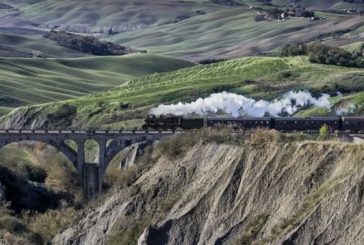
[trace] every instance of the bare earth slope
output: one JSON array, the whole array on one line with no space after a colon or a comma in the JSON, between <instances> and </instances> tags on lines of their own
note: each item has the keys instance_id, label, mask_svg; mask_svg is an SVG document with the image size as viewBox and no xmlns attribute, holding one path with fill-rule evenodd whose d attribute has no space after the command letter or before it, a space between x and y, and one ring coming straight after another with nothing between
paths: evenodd
<instances>
[{"instance_id":1,"label":"bare earth slope","mask_svg":"<svg viewBox=\"0 0 364 245\"><path fill-rule=\"evenodd\" d=\"M364 218L363 200L364 176L363 160L364 156L363 145L328 142L298 142L282 143L272 133L271 137L255 137L238 146L199 143L184 155L173 160L163 156L130 187L118 191L100 207L88 213L74 225L55 237L54 244L65 244L72 239L77 244L119 244L132 229L141 244L308 244L313 241L317 244L364 244L364 236L361 230Z\"/></svg>"}]
</instances>

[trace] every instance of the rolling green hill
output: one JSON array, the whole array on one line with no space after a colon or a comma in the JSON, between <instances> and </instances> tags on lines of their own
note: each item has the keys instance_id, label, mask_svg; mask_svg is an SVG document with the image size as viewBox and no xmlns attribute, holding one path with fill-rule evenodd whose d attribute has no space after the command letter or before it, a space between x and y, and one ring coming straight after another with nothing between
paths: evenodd
<instances>
[{"instance_id":1,"label":"rolling green hill","mask_svg":"<svg viewBox=\"0 0 364 245\"><path fill-rule=\"evenodd\" d=\"M30 7L23 9L22 16L31 21L37 23L42 23L52 25L58 25L69 26L71 30L73 25L83 24L87 23L92 29L99 29L103 27L108 27L113 26L115 30L128 30L139 29L151 26L156 26L180 19L198 15L195 10L203 10L207 12L216 11L222 7L207 0L188 1L166 0L161 0L145 1L137 3L132 0L111 0L106 2L99 0L81 1L67 0L63 1L53 0L48 0L30 6Z\"/></svg>"},{"instance_id":2,"label":"rolling green hill","mask_svg":"<svg viewBox=\"0 0 364 245\"><path fill-rule=\"evenodd\" d=\"M305 42L324 38L331 39L333 33L346 32L356 29L364 25L364 18L357 16L351 16L329 15L326 20L310 21L306 19L295 19L283 21L263 21L257 22L254 20L255 12L245 8L238 8L240 9L223 10L214 13L192 18L176 24L156 27L145 30L123 33L109 38L109 40L128 46L132 45L137 48L144 49L154 53L160 53L193 60L200 60L208 58L216 58L221 59L270 52L275 49L289 43ZM355 37L347 37L348 42L355 42Z\"/></svg>"},{"instance_id":3,"label":"rolling green hill","mask_svg":"<svg viewBox=\"0 0 364 245\"><path fill-rule=\"evenodd\" d=\"M62 58L83 57L87 56L86 54L62 47L58 45L54 42L41 37L41 35L18 35L0 32L0 57L39 57L58 58Z\"/></svg>"},{"instance_id":4,"label":"rolling green hill","mask_svg":"<svg viewBox=\"0 0 364 245\"><path fill-rule=\"evenodd\" d=\"M127 81L138 76L159 72L163 72L191 66L192 64L188 62L166 57L146 54L137 54L133 55L112 57L97 57L65 59L6 59L0 60L0 103L2 107L2 112L5 112L12 108L22 105L31 104L35 104L74 98L94 92L101 92L122 84Z\"/></svg>"},{"instance_id":5,"label":"rolling green hill","mask_svg":"<svg viewBox=\"0 0 364 245\"><path fill-rule=\"evenodd\" d=\"M335 96L338 91L345 93L343 99L356 101L358 113L363 111L364 85L364 70L360 69L314 64L310 63L306 57L283 58L269 57L250 57L202 66L197 66L163 74L148 75L136 79L121 87L113 89L107 92L87 96L63 102L47 104L33 107L21 108L2 119L6 125L13 125L18 115L36 115L41 117L50 112L57 111L65 105L77 107L77 113L68 119L76 126L80 127L95 126L115 127L140 125L143 118L151 107L163 103L173 103L181 101L192 101L200 97L205 97L215 92L228 91L256 98L273 99L288 91L300 89L310 91L317 95L328 93ZM341 99L337 97L335 103L340 103ZM36 114L41 110L43 114Z\"/></svg>"},{"instance_id":6,"label":"rolling green hill","mask_svg":"<svg viewBox=\"0 0 364 245\"><path fill-rule=\"evenodd\" d=\"M190 17L197 16L196 10L202 10L207 13L218 11L222 9L230 8L229 6L216 4L209 0L180 1L176 0L164 0L144 1L136 4L131 0L110 0L106 3L100 0L80 1L82 0L65 0L61 1L53 0L45 1L33 1L33 4L26 8L22 9L24 18L36 23L45 23L53 25L62 25L89 24L92 28L106 26L119 26L121 30L134 29L138 29L149 26L157 26L178 19L178 17ZM332 9L364 9L364 4L343 2L342 0L301 0L296 1L299 5L313 9L319 10ZM246 6L252 6L262 5L261 1L253 0L236 0L234 1ZM273 0L272 3L276 6L286 6L290 4L291 0ZM32 1L27 0L28 3Z\"/></svg>"},{"instance_id":7,"label":"rolling green hill","mask_svg":"<svg viewBox=\"0 0 364 245\"><path fill-rule=\"evenodd\" d=\"M138 4L131 0L110 0L106 4L100 0L82 1L78 0L74 1L68 0L60 1L48 0L46 1L39 1L26 7L20 7L20 19L40 24L44 27L49 28L54 26L78 32L99 31L107 32L111 28L120 34L106 38L106 40L114 41L121 45L148 51L154 53L174 56L196 61L207 59L219 59L234 58L271 52L283 45L292 42L310 41L319 39L332 40L331 44L338 46L345 45L363 40L362 32L346 37L342 40L337 40L343 33L352 32L364 26L364 19L360 16L340 15L317 12L318 15L328 19L313 22L306 19L295 19L283 21L266 21L256 22L254 18L257 12L248 6L263 6L261 2L253 0L235 0L243 6L235 6L219 5L209 0L198 0L188 1L166 0L143 1ZM299 4L316 9L328 9L338 5L347 8L346 4L360 9L363 4L343 3L337 0L333 1L323 0L318 1L302 0ZM28 42L38 42L36 49L44 49L39 51L50 57L56 57L58 53L64 57L74 57L74 53L56 48L53 54L50 47L55 44L44 42L38 37L33 37ZM291 1L285 0L275 0L272 2L278 6L285 6ZM30 48L19 46L24 49L28 50Z\"/></svg>"},{"instance_id":8,"label":"rolling green hill","mask_svg":"<svg viewBox=\"0 0 364 245\"><path fill-rule=\"evenodd\" d=\"M273 5L280 6L286 6L290 4L291 2L295 2L299 5L307 8L319 10L325 10L330 9L334 10L355 9L364 9L364 4L362 3L353 3L345 2L342 0L299 0L295 1L287 0L272 0ZM253 3L257 1L241 0L237 0L237 2L255 4Z\"/></svg>"}]
</instances>

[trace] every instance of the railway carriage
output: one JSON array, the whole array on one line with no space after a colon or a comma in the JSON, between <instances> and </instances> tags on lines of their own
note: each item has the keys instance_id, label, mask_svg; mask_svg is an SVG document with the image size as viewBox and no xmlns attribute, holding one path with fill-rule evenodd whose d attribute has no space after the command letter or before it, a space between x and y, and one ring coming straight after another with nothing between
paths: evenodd
<instances>
[{"instance_id":1,"label":"railway carriage","mask_svg":"<svg viewBox=\"0 0 364 245\"><path fill-rule=\"evenodd\" d=\"M180 116L176 116L170 115L158 117L151 115L144 122L143 129L164 130L187 129L196 129L205 127L216 128L229 126L236 130L243 129L265 128L274 129L281 131L319 131L323 125L327 125L331 131L348 131L354 133L364 133L364 117L321 117L299 118L276 118L272 117L252 118L219 118L215 117L201 118L184 118Z\"/></svg>"},{"instance_id":2,"label":"railway carriage","mask_svg":"<svg viewBox=\"0 0 364 245\"><path fill-rule=\"evenodd\" d=\"M263 128L271 128L272 126L272 118L268 117L264 117L260 118L207 118L207 127L214 127L229 126L235 128L242 129Z\"/></svg>"},{"instance_id":3,"label":"railway carriage","mask_svg":"<svg viewBox=\"0 0 364 245\"><path fill-rule=\"evenodd\" d=\"M284 131L310 131L310 130L314 131L318 131L323 125L327 125L332 131L341 129L341 119L338 117L317 117L313 118L275 118L274 120L275 122L274 129Z\"/></svg>"},{"instance_id":4,"label":"railway carriage","mask_svg":"<svg viewBox=\"0 0 364 245\"><path fill-rule=\"evenodd\" d=\"M355 133L364 132L364 117L342 117L342 129L345 131L349 131Z\"/></svg>"}]
</instances>

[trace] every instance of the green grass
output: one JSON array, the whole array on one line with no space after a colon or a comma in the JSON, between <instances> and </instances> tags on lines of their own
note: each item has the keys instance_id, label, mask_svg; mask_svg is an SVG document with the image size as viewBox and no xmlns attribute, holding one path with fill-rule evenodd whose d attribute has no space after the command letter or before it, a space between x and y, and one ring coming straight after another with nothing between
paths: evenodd
<instances>
[{"instance_id":1,"label":"green grass","mask_svg":"<svg viewBox=\"0 0 364 245\"><path fill-rule=\"evenodd\" d=\"M364 70L360 69L316 64L310 63L306 57L292 57L288 58L268 57L249 57L203 66L196 66L162 74L149 75L135 79L123 86L106 92L67 101L66 103L77 107L77 113L74 120L78 122L77 126L118 126L120 121L135 119L142 119L151 107L163 103L173 103L181 101L192 101L200 97L205 97L215 92L228 91L256 98L273 99L290 90L308 90L317 95L324 93L335 95L338 90L345 90L347 94L356 94L364 89ZM55 108L59 107L60 103L53 103L39 106L46 111L51 111ZM24 110L35 111L37 107L28 109L23 107L20 111ZM119 104L128 104L128 108L123 108ZM137 114L135 108L140 108Z\"/></svg>"},{"instance_id":2,"label":"green grass","mask_svg":"<svg viewBox=\"0 0 364 245\"><path fill-rule=\"evenodd\" d=\"M364 49L364 42L357 42L347 45L342 46L342 48L343 48L348 51L353 53L354 52L363 51Z\"/></svg>"},{"instance_id":3,"label":"green grass","mask_svg":"<svg viewBox=\"0 0 364 245\"><path fill-rule=\"evenodd\" d=\"M10 59L0 60L0 93L1 111L6 112L9 108L13 108L22 105L36 104L69 99L78 97L95 92L101 92L110 89L138 76L159 72L163 72L191 66L191 63L184 61L166 57L146 54L137 54L133 55L112 57L95 57L64 59Z\"/></svg>"}]
</instances>

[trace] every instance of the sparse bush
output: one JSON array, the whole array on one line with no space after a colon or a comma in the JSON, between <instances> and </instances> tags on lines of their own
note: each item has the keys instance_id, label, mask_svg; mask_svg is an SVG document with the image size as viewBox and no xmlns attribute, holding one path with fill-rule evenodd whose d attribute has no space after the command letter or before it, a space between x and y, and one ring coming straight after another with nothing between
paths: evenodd
<instances>
[{"instance_id":1,"label":"sparse bush","mask_svg":"<svg viewBox=\"0 0 364 245\"><path fill-rule=\"evenodd\" d=\"M275 130L259 129L258 129L252 133L250 137L250 141L252 145L263 145L267 143L273 142L277 142L279 140L281 136L279 132Z\"/></svg>"},{"instance_id":2,"label":"sparse bush","mask_svg":"<svg viewBox=\"0 0 364 245\"><path fill-rule=\"evenodd\" d=\"M141 165L133 165L128 168L123 170L117 169L113 169L109 170L105 176L104 183L108 186L117 186L122 188L128 186L132 185L140 175L145 166Z\"/></svg>"},{"instance_id":3,"label":"sparse bush","mask_svg":"<svg viewBox=\"0 0 364 245\"><path fill-rule=\"evenodd\" d=\"M55 234L63 229L73 221L77 216L77 211L72 208L69 208L61 210L50 210L43 214L36 214L24 213L23 217L27 224L30 229L35 232L41 235L44 241L49 241Z\"/></svg>"},{"instance_id":4,"label":"sparse bush","mask_svg":"<svg viewBox=\"0 0 364 245\"><path fill-rule=\"evenodd\" d=\"M0 230L7 231L1 235L4 237L0 237L0 239L2 239L11 242L9 241L14 241L14 243L9 243L12 244L16 244L18 241L19 243L17 244L24 244L19 242L26 242L25 244L43 244L42 238L37 234L28 229L28 227L20 220L12 216L4 216L0 217Z\"/></svg>"},{"instance_id":5,"label":"sparse bush","mask_svg":"<svg viewBox=\"0 0 364 245\"><path fill-rule=\"evenodd\" d=\"M189 132L182 135L172 136L162 140L157 146L156 149L157 153L162 154L160 155L165 155L170 158L173 158L181 155L186 152L200 140L194 133Z\"/></svg>"},{"instance_id":6,"label":"sparse bush","mask_svg":"<svg viewBox=\"0 0 364 245\"><path fill-rule=\"evenodd\" d=\"M71 195L75 195L79 194L81 190L78 176L74 169L73 169L65 159L62 159L60 155L55 155L53 160L49 160L49 163L46 170L48 174L45 183L46 187L51 189L56 192L63 193L70 193Z\"/></svg>"},{"instance_id":7,"label":"sparse bush","mask_svg":"<svg viewBox=\"0 0 364 245\"><path fill-rule=\"evenodd\" d=\"M208 129L204 128L204 129L190 131L183 134L172 136L162 140L156 147L156 152L161 155L165 155L168 157L173 158L182 155L199 142L204 143L214 143L223 144L238 145L243 142L241 137L233 135L233 130L230 128L222 128L218 130L214 129Z\"/></svg>"},{"instance_id":8,"label":"sparse bush","mask_svg":"<svg viewBox=\"0 0 364 245\"><path fill-rule=\"evenodd\" d=\"M0 202L0 217L4 217L9 215L13 215L15 213L11 210L10 209L10 203L2 202Z\"/></svg>"},{"instance_id":9,"label":"sparse bush","mask_svg":"<svg viewBox=\"0 0 364 245\"><path fill-rule=\"evenodd\" d=\"M33 243L32 243L28 240L22 237L20 237L14 234L4 230L2 233L0 230L0 239L4 241L6 243L4 244L19 245L26 245L35 244Z\"/></svg>"},{"instance_id":10,"label":"sparse bush","mask_svg":"<svg viewBox=\"0 0 364 245\"><path fill-rule=\"evenodd\" d=\"M239 239L234 242L234 245L246 245L251 244L263 227L267 221L269 217L269 214L262 214L253 218L244 228L243 233Z\"/></svg>"},{"instance_id":11,"label":"sparse bush","mask_svg":"<svg viewBox=\"0 0 364 245\"><path fill-rule=\"evenodd\" d=\"M289 44L285 46L281 49L281 54L279 55L286 57L293 56L297 56L306 55L307 53L307 46L303 44Z\"/></svg>"},{"instance_id":12,"label":"sparse bush","mask_svg":"<svg viewBox=\"0 0 364 245\"><path fill-rule=\"evenodd\" d=\"M132 245L136 244L139 237L143 231L144 227L142 224L138 223L135 224L127 228L126 230L119 233L113 236L110 236L107 242L107 244L112 245L121 245L119 244L126 245Z\"/></svg>"},{"instance_id":13,"label":"sparse bush","mask_svg":"<svg viewBox=\"0 0 364 245\"><path fill-rule=\"evenodd\" d=\"M319 133L321 138L326 139L329 137L330 130L329 129L329 128L327 124L324 124L320 129Z\"/></svg>"}]
</instances>

